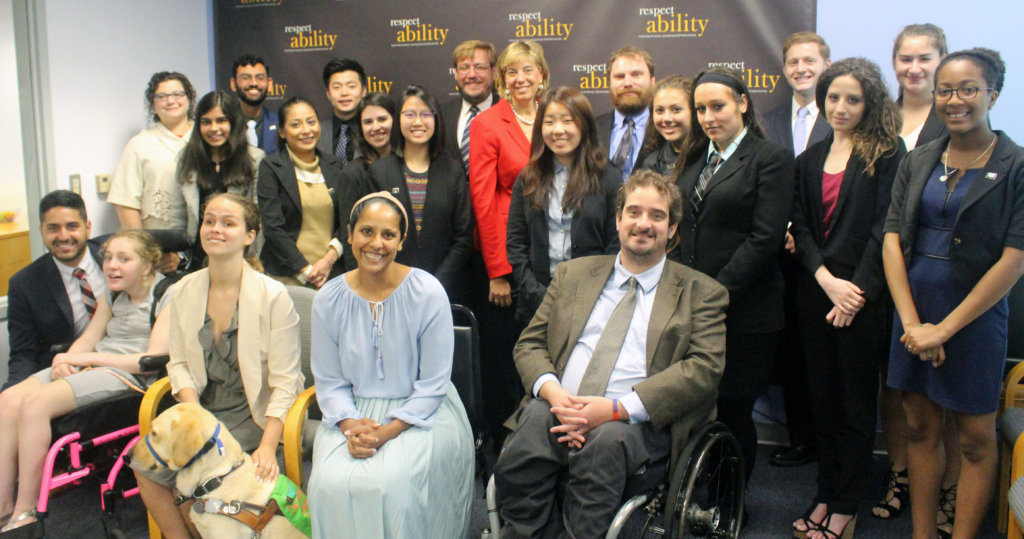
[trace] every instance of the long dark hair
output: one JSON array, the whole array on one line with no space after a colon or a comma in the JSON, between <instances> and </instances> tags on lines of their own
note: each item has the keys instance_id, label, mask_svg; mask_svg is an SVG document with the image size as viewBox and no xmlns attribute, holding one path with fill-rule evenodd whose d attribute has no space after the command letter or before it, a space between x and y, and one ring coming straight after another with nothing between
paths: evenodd
<instances>
[{"instance_id":1,"label":"long dark hair","mask_svg":"<svg viewBox=\"0 0 1024 539\"><path fill-rule=\"evenodd\" d=\"M689 103L691 115L691 128L688 143L679 154L674 173L677 179L688 163L702 160L710 140L702 127L697 115L694 96L699 85L710 82L721 84L730 89L734 100L739 104L745 96L748 109L742 115L742 122L748 133L763 139L765 135L757 121L754 103L742 78L736 71L721 67L716 67L701 72L695 79L693 90L689 97Z\"/></svg>"},{"instance_id":2,"label":"long dark hair","mask_svg":"<svg viewBox=\"0 0 1024 539\"><path fill-rule=\"evenodd\" d=\"M428 145L428 153L431 161L435 160L444 151L445 128L438 101L420 85L409 85L404 92L397 108L399 115L393 118L400 120L401 110L407 100L414 97L424 102L434 115L434 130ZM400 125L393 137L392 151L399 157L404 157L405 138Z\"/></svg>"},{"instance_id":3,"label":"long dark hair","mask_svg":"<svg viewBox=\"0 0 1024 539\"><path fill-rule=\"evenodd\" d=\"M395 145L395 124L398 120L395 102L387 94L380 92L370 92L365 95L359 107L356 117L359 118L360 127L357 131L357 145L361 159L362 159L367 167L381 157L377 149L372 146L364 139L362 128L362 114L368 106L375 106L383 109L392 117L392 127L389 136L389 143L393 149Z\"/></svg>"},{"instance_id":4,"label":"long dark hair","mask_svg":"<svg viewBox=\"0 0 1024 539\"><path fill-rule=\"evenodd\" d=\"M847 75L852 77L860 84L864 100L864 113L853 133L853 151L865 164L865 169L868 174L873 174L877 159L892 152L897 147L902 123L902 117L896 105L890 97L879 66L873 62L864 58L847 58L833 64L823 72L816 88L816 101L819 111L825 111L829 88L835 79Z\"/></svg>"},{"instance_id":5,"label":"long dark hair","mask_svg":"<svg viewBox=\"0 0 1024 539\"><path fill-rule=\"evenodd\" d=\"M219 166L224 187L251 186L255 180L256 170L250 157L245 132L245 119L238 99L234 93L223 90L217 90L204 95L197 104L196 111L197 120L194 124L191 137L181 154L177 172L178 183L185 184L192 182L194 174L197 184L203 189L208 190L212 188L211 180L217 173L212 160L213 151L200 134L202 116L218 106L229 121L230 128L225 145L226 154Z\"/></svg>"},{"instance_id":6,"label":"long dark hair","mask_svg":"<svg viewBox=\"0 0 1024 539\"><path fill-rule=\"evenodd\" d=\"M657 81L652 93L652 98L658 94L661 90L668 89L674 89L682 91L688 102L693 90L693 80L680 75L671 75ZM658 149L666 140L657 129L653 120L653 99L649 118L645 131L644 140L640 153L646 155L658 151ZM682 148L686 148L686 137L689 133L684 133L684 137L682 141ZM691 116L691 124L694 120Z\"/></svg>"},{"instance_id":7,"label":"long dark hair","mask_svg":"<svg viewBox=\"0 0 1024 539\"><path fill-rule=\"evenodd\" d=\"M605 170L607 159L597 134L596 121L589 101L580 91L567 86L561 86L544 94L537 113L532 135L530 160L520 174L524 195L535 210L544 211L554 182L554 155L544 142L542 133L543 119L548 108L553 102L562 105L569 111L573 121L580 130L581 139L568 174L567 184L562 200L563 210L579 208L585 195L598 191Z\"/></svg>"}]
</instances>

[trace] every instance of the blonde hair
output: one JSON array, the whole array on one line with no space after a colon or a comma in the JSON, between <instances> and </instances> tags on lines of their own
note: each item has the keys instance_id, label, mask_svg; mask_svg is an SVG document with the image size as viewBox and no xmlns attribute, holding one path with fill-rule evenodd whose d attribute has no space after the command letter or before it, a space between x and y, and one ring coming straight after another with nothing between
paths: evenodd
<instances>
[{"instance_id":1,"label":"blonde hair","mask_svg":"<svg viewBox=\"0 0 1024 539\"><path fill-rule=\"evenodd\" d=\"M117 239L128 239L133 241L135 245L134 250L144 264L149 264L151 267L149 275L153 275L156 273L159 260L162 255L162 250L160 246L150 234L140 229L122 229L110 236L103 245L103 251L106 251L111 243Z\"/></svg>"},{"instance_id":2,"label":"blonde hair","mask_svg":"<svg viewBox=\"0 0 1024 539\"><path fill-rule=\"evenodd\" d=\"M549 68L544 56L543 48L533 40L521 40L510 43L502 52L498 58L496 66L497 70L495 77L495 88L498 93L503 96L509 91L505 81L505 72L510 64L526 59L533 61L542 72L542 83L545 87L549 87Z\"/></svg>"},{"instance_id":3,"label":"blonde hair","mask_svg":"<svg viewBox=\"0 0 1024 539\"><path fill-rule=\"evenodd\" d=\"M496 63L496 54L494 44L479 40L469 40L461 43L454 49L452 56L453 67L457 67L460 60L469 58L470 59L474 56L476 50L483 50L487 55L490 66L494 67Z\"/></svg>"}]
</instances>

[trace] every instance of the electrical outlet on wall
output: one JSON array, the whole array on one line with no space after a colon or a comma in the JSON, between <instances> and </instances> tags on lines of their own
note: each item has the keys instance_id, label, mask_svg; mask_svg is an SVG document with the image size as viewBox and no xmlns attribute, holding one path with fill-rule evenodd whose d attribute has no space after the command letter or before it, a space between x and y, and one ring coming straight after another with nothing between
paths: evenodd
<instances>
[{"instance_id":1,"label":"electrical outlet on wall","mask_svg":"<svg viewBox=\"0 0 1024 539\"><path fill-rule=\"evenodd\" d=\"M75 174L69 175L70 185L70 190L75 193L81 195L82 193L81 178L80 174Z\"/></svg>"},{"instance_id":2,"label":"electrical outlet on wall","mask_svg":"<svg viewBox=\"0 0 1024 539\"><path fill-rule=\"evenodd\" d=\"M96 189L97 193L108 193L110 189L110 174L96 174Z\"/></svg>"}]
</instances>

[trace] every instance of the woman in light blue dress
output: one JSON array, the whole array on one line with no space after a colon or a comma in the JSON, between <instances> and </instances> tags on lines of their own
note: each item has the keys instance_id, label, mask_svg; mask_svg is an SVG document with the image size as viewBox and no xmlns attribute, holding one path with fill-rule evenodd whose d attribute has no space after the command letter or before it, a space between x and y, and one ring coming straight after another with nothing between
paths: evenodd
<instances>
[{"instance_id":1,"label":"woman in light blue dress","mask_svg":"<svg viewBox=\"0 0 1024 539\"><path fill-rule=\"evenodd\" d=\"M354 205L349 220L348 238L358 268L328 282L317 295L313 307L312 336L312 366L319 404L325 416L314 443L313 466L308 490L314 537L395 537L402 538L465 537L468 531L473 489L473 440L465 410L450 380L454 342L452 318L447 297L439 281L427 272L393 262L407 231L408 218L401 204L387 192L369 194Z\"/></svg>"}]
</instances>

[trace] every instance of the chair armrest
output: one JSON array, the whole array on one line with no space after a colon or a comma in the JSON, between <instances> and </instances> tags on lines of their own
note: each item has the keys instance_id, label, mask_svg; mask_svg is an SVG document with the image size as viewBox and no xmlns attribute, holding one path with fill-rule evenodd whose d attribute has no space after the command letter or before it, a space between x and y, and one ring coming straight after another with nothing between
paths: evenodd
<instances>
[{"instance_id":1,"label":"chair armrest","mask_svg":"<svg viewBox=\"0 0 1024 539\"><path fill-rule=\"evenodd\" d=\"M302 486L302 430L303 422L306 418L308 409L316 400L315 386L310 386L298 395L295 402L290 409L286 417L284 428L283 437L285 456L285 465L286 475L297 485Z\"/></svg>"},{"instance_id":2,"label":"chair armrest","mask_svg":"<svg viewBox=\"0 0 1024 539\"><path fill-rule=\"evenodd\" d=\"M160 403L163 399L171 390L171 385L168 377L164 377L153 383L147 390L144 396L139 409L139 418L140 436L146 436L150 431L152 422L156 417L158 408Z\"/></svg>"},{"instance_id":3,"label":"chair armrest","mask_svg":"<svg viewBox=\"0 0 1024 539\"><path fill-rule=\"evenodd\" d=\"M1014 442L1011 464L1011 474L1010 485L1012 485L1016 480L1024 475L1024 433Z\"/></svg>"},{"instance_id":4,"label":"chair armrest","mask_svg":"<svg viewBox=\"0 0 1024 539\"><path fill-rule=\"evenodd\" d=\"M169 354L154 354L152 355L146 355L139 358L139 367L141 372L156 372L164 369L170 358Z\"/></svg>"},{"instance_id":5,"label":"chair armrest","mask_svg":"<svg viewBox=\"0 0 1024 539\"><path fill-rule=\"evenodd\" d=\"M1003 388L1003 395L999 410L999 416L1008 408L1015 406L1017 391L1019 385L1024 377L1024 361L1014 366L1007 375L1004 381Z\"/></svg>"}]
</instances>

